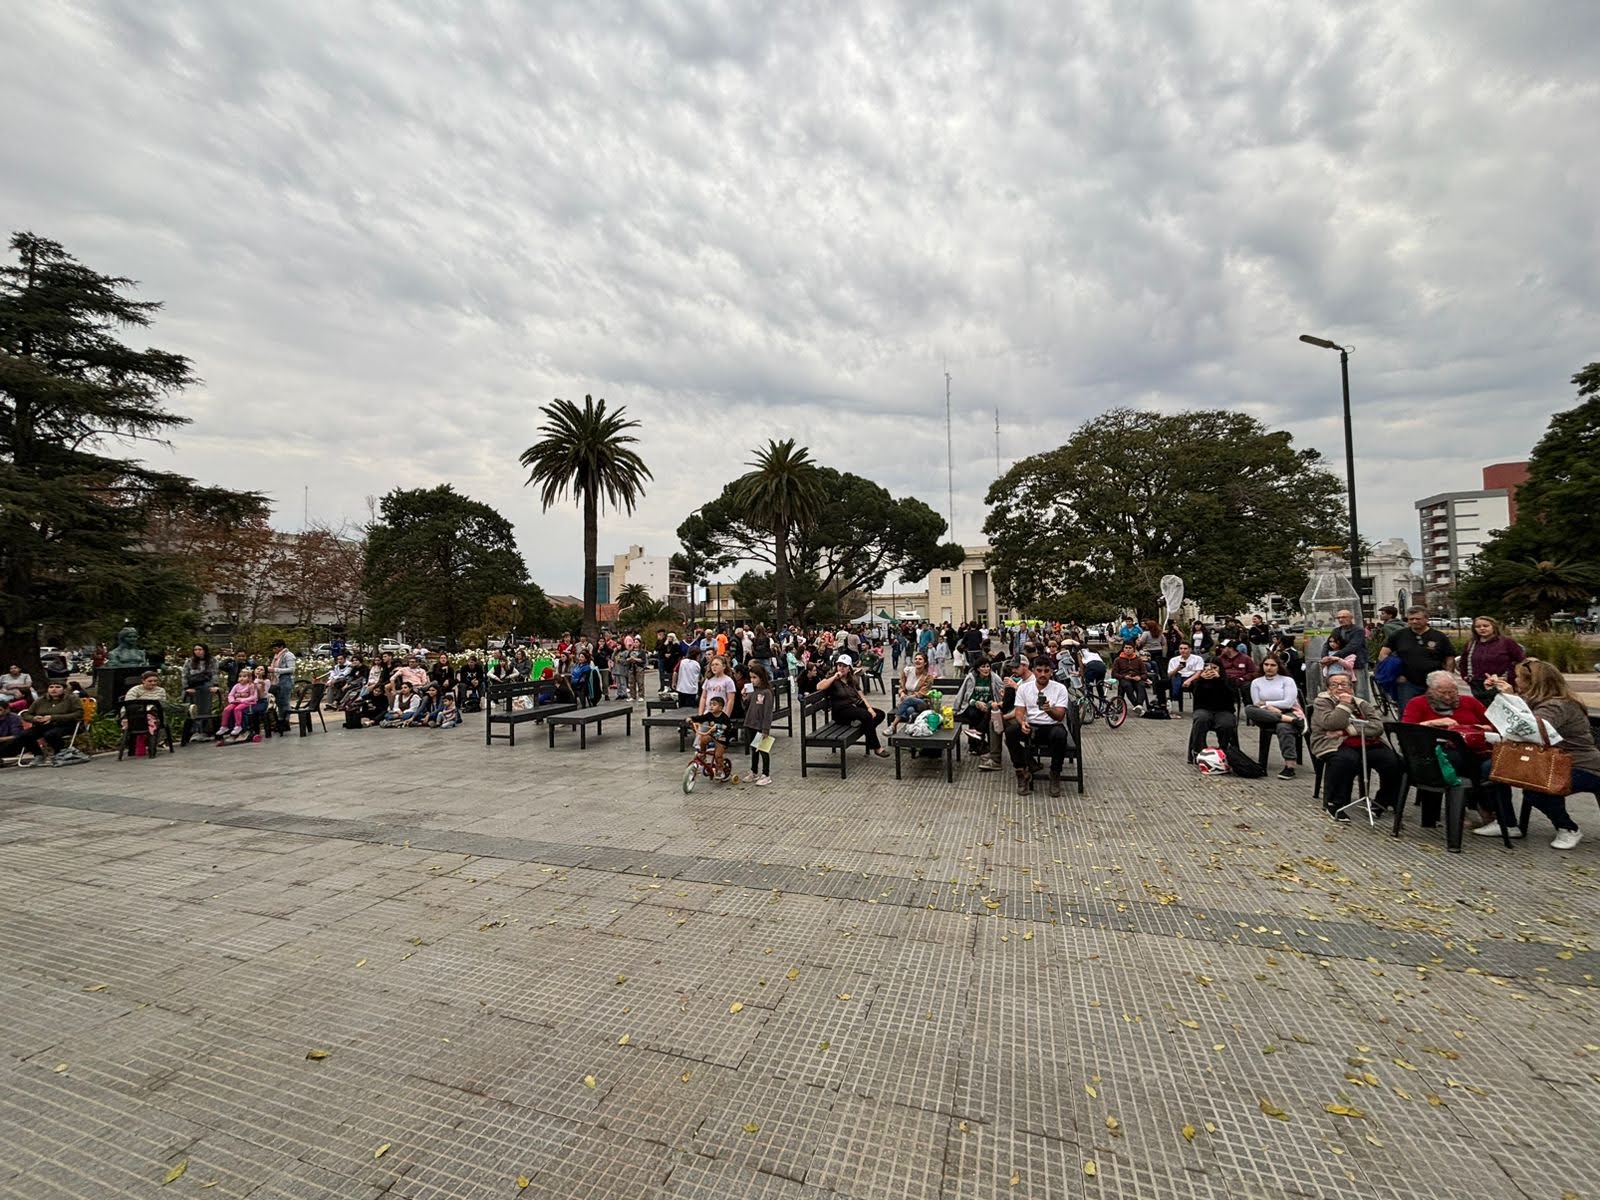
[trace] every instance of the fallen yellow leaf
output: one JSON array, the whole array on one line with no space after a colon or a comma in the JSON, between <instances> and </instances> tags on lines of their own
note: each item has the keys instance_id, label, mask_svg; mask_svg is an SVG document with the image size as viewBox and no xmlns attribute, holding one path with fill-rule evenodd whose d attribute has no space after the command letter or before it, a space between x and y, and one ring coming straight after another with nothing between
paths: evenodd
<instances>
[{"instance_id":1,"label":"fallen yellow leaf","mask_svg":"<svg viewBox=\"0 0 1600 1200\"><path fill-rule=\"evenodd\" d=\"M218 1186L220 1180L213 1180L200 1185L199 1190L207 1190Z\"/></svg>"},{"instance_id":2,"label":"fallen yellow leaf","mask_svg":"<svg viewBox=\"0 0 1600 1200\"><path fill-rule=\"evenodd\" d=\"M593 1090L597 1085L597 1081L595 1075L586 1075L583 1080L584 1085Z\"/></svg>"},{"instance_id":3,"label":"fallen yellow leaf","mask_svg":"<svg viewBox=\"0 0 1600 1200\"><path fill-rule=\"evenodd\" d=\"M97 993L106 990L109 985L101 982L100 984L85 986L82 990L89 993Z\"/></svg>"},{"instance_id":4,"label":"fallen yellow leaf","mask_svg":"<svg viewBox=\"0 0 1600 1200\"><path fill-rule=\"evenodd\" d=\"M970 1127L967 1121L960 1122L958 1127L959 1131L964 1134L970 1132Z\"/></svg>"},{"instance_id":5,"label":"fallen yellow leaf","mask_svg":"<svg viewBox=\"0 0 1600 1200\"><path fill-rule=\"evenodd\" d=\"M626 983L628 978L626 975L619 974L616 978L615 984L619 986Z\"/></svg>"},{"instance_id":6,"label":"fallen yellow leaf","mask_svg":"<svg viewBox=\"0 0 1600 1200\"><path fill-rule=\"evenodd\" d=\"M1023 933L1022 940L1026 941L1030 941L1034 939L1034 932L1030 930Z\"/></svg>"},{"instance_id":7,"label":"fallen yellow leaf","mask_svg":"<svg viewBox=\"0 0 1600 1200\"><path fill-rule=\"evenodd\" d=\"M392 1143L384 1143L374 1150L373 1157L375 1160L385 1155L391 1148Z\"/></svg>"},{"instance_id":8,"label":"fallen yellow leaf","mask_svg":"<svg viewBox=\"0 0 1600 1200\"><path fill-rule=\"evenodd\" d=\"M730 1014L736 1014L744 1009L742 1002L736 1002L731 1004L728 1010Z\"/></svg>"},{"instance_id":9,"label":"fallen yellow leaf","mask_svg":"<svg viewBox=\"0 0 1600 1200\"><path fill-rule=\"evenodd\" d=\"M308 1060L319 1061L330 1057L330 1051L323 1049L312 1049L306 1052L305 1058Z\"/></svg>"},{"instance_id":10,"label":"fallen yellow leaf","mask_svg":"<svg viewBox=\"0 0 1600 1200\"><path fill-rule=\"evenodd\" d=\"M1182 1128L1182 1134L1186 1141L1192 1142L1195 1138L1198 1132L1194 1126L1186 1124Z\"/></svg>"},{"instance_id":11,"label":"fallen yellow leaf","mask_svg":"<svg viewBox=\"0 0 1600 1200\"><path fill-rule=\"evenodd\" d=\"M65 1073L69 1068L67 1062L62 1062L53 1068L53 1073Z\"/></svg>"},{"instance_id":12,"label":"fallen yellow leaf","mask_svg":"<svg viewBox=\"0 0 1600 1200\"><path fill-rule=\"evenodd\" d=\"M368 958L363 958L355 964L356 968L360 968L365 966L368 961Z\"/></svg>"},{"instance_id":13,"label":"fallen yellow leaf","mask_svg":"<svg viewBox=\"0 0 1600 1200\"><path fill-rule=\"evenodd\" d=\"M1089 1177L1093 1177L1097 1175L1098 1171L1096 1163L1092 1160L1084 1161L1083 1168L1083 1174Z\"/></svg>"},{"instance_id":14,"label":"fallen yellow leaf","mask_svg":"<svg viewBox=\"0 0 1600 1200\"><path fill-rule=\"evenodd\" d=\"M684 1083L690 1082L692 1075L690 1071L685 1071L680 1076L680 1081Z\"/></svg>"},{"instance_id":15,"label":"fallen yellow leaf","mask_svg":"<svg viewBox=\"0 0 1600 1200\"><path fill-rule=\"evenodd\" d=\"M1120 1121L1114 1116L1108 1115L1105 1120L1106 1128L1115 1136L1120 1136Z\"/></svg>"},{"instance_id":16,"label":"fallen yellow leaf","mask_svg":"<svg viewBox=\"0 0 1600 1200\"><path fill-rule=\"evenodd\" d=\"M184 1175L188 1166L188 1160L186 1159L181 1161L168 1171L162 1180L162 1186L172 1183Z\"/></svg>"},{"instance_id":17,"label":"fallen yellow leaf","mask_svg":"<svg viewBox=\"0 0 1600 1200\"><path fill-rule=\"evenodd\" d=\"M1206 1121L1203 1126L1206 1132L1211 1133L1215 1133L1217 1130L1217 1126L1212 1122Z\"/></svg>"},{"instance_id":18,"label":"fallen yellow leaf","mask_svg":"<svg viewBox=\"0 0 1600 1200\"><path fill-rule=\"evenodd\" d=\"M524 1175L519 1175L515 1182L519 1191L524 1190L531 1185L531 1179Z\"/></svg>"},{"instance_id":19,"label":"fallen yellow leaf","mask_svg":"<svg viewBox=\"0 0 1600 1200\"><path fill-rule=\"evenodd\" d=\"M1197 1021L1186 1019L1182 1019L1178 1023L1186 1028L1196 1030L1200 1027Z\"/></svg>"},{"instance_id":20,"label":"fallen yellow leaf","mask_svg":"<svg viewBox=\"0 0 1600 1200\"><path fill-rule=\"evenodd\" d=\"M1266 1115L1274 1119L1287 1122L1289 1118L1289 1114L1265 1098L1259 1100L1260 1110Z\"/></svg>"},{"instance_id":21,"label":"fallen yellow leaf","mask_svg":"<svg viewBox=\"0 0 1600 1200\"><path fill-rule=\"evenodd\" d=\"M1007 1184L1012 1187L1018 1186L1020 1182L1020 1173L1014 1172L1010 1177Z\"/></svg>"},{"instance_id":22,"label":"fallen yellow leaf","mask_svg":"<svg viewBox=\"0 0 1600 1200\"><path fill-rule=\"evenodd\" d=\"M1362 1110L1342 1104L1334 1103L1324 1104L1324 1109L1331 1114L1358 1119L1365 1119L1366 1115Z\"/></svg>"},{"instance_id":23,"label":"fallen yellow leaf","mask_svg":"<svg viewBox=\"0 0 1600 1200\"><path fill-rule=\"evenodd\" d=\"M851 993L846 992L838 993L837 999L844 1001L848 1001L853 998Z\"/></svg>"},{"instance_id":24,"label":"fallen yellow leaf","mask_svg":"<svg viewBox=\"0 0 1600 1200\"><path fill-rule=\"evenodd\" d=\"M744 1125L743 1129L745 1133L752 1134L759 1132L759 1123L751 1122Z\"/></svg>"},{"instance_id":25,"label":"fallen yellow leaf","mask_svg":"<svg viewBox=\"0 0 1600 1200\"><path fill-rule=\"evenodd\" d=\"M618 1040L617 1044L620 1046L628 1046L631 1042L631 1035L627 1034L623 1034Z\"/></svg>"},{"instance_id":26,"label":"fallen yellow leaf","mask_svg":"<svg viewBox=\"0 0 1600 1200\"><path fill-rule=\"evenodd\" d=\"M1085 1084L1085 1090L1087 1095L1091 1098L1097 1098L1098 1094L1097 1089L1091 1085Z\"/></svg>"}]
</instances>

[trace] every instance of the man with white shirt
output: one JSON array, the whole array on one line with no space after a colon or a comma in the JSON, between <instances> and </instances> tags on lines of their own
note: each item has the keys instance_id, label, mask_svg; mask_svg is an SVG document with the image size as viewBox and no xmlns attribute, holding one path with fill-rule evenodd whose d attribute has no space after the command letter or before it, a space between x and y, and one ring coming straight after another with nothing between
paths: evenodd
<instances>
[{"instance_id":1,"label":"man with white shirt","mask_svg":"<svg viewBox=\"0 0 1600 1200\"><path fill-rule=\"evenodd\" d=\"M1206 662L1188 643L1180 642L1178 646L1178 652L1168 660L1167 667L1173 704L1181 704L1182 690L1187 681L1200 674Z\"/></svg>"},{"instance_id":2,"label":"man with white shirt","mask_svg":"<svg viewBox=\"0 0 1600 1200\"><path fill-rule=\"evenodd\" d=\"M1071 735L1066 723L1070 696L1065 686L1053 678L1054 664L1048 657L1040 656L1032 660L1032 677L1017 686L1014 713L1016 723L1007 727L1006 740L1017 776L1018 795L1027 795L1031 786L1030 765L1032 750L1041 747L1048 750L1050 759L1049 796L1061 797L1061 773L1066 754L1072 747Z\"/></svg>"}]
</instances>

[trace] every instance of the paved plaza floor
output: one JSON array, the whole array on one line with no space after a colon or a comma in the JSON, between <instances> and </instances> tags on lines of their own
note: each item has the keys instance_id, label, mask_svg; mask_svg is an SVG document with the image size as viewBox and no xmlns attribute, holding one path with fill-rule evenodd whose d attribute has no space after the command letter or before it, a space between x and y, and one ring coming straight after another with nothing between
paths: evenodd
<instances>
[{"instance_id":1,"label":"paved plaza floor","mask_svg":"<svg viewBox=\"0 0 1600 1200\"><path fill-rule=\"evenodd\" d=\"M0 773L0 1194L5 1197L578 1198L1287 1197L1600 1197L1600 1031L1594 938L1600 898L1600 823L1587 799L1574 806L1593 838L1569 854L1552 851L1544 819L1511 851L1481 837L1446 855L1440 830L1337 827L1319 818L1309 781L1202 779L1182 763L1183 722L1089 731L1086 795L1016 797L1011 773L980 774L966 761L949 787L938 764L852 759L850 776L798 774L798 746L779 733L772 787L705 785L685 796L675 738L570 735L485 747L479 717L459 731L342 731L144 760Z\"/></svg>"}]
</instances>

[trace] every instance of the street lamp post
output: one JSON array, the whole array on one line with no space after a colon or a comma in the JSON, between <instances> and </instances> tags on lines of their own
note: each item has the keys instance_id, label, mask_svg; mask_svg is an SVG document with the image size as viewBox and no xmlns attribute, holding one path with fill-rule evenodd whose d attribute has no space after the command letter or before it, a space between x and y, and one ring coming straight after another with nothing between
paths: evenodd
<instances>
[{"instance_id":1,"label":"street lamp post","mask_svg":"<svg viewBox=\"0 0 1600 1200\"><path fill-rule=\"evenodd\" d=\"M1330 340L1302 333L1299 340L1310 345L1339 351L1343 399L1343 425L1346 456L1349 533L1349 550L1352 579L1359 603L1362 592L1362 571L1358 531L1348 364L1350 349Z\"/></svg>"}]
</instances>

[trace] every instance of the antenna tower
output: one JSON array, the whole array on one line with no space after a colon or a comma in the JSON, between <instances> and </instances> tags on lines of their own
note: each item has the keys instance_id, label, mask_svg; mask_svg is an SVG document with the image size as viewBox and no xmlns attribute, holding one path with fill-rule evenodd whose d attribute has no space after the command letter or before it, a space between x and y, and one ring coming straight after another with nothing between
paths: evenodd
<instances>
[{"instance_id":1,"label":"antenna tower","mask_svg":"<svg viewBox=\"0 0 1600 1200\"><path fill-rule=\"evenodd\" d=\"M1000 440L1000 417L998 405L995 410L995 445L996 467L996 479L1000 479L1001 473Z\"/></svg>"}]
</instances>

